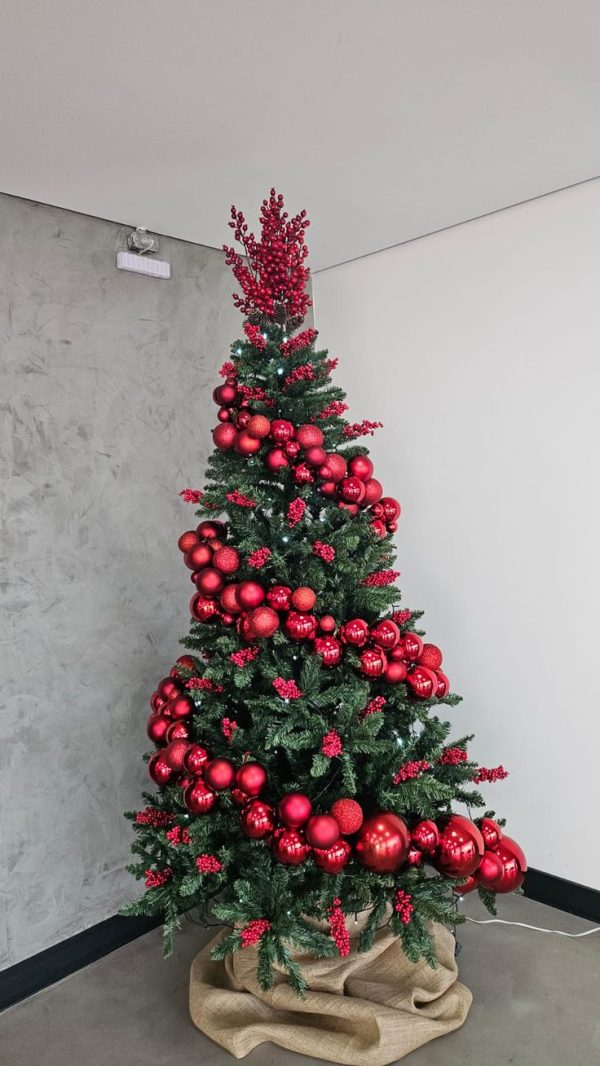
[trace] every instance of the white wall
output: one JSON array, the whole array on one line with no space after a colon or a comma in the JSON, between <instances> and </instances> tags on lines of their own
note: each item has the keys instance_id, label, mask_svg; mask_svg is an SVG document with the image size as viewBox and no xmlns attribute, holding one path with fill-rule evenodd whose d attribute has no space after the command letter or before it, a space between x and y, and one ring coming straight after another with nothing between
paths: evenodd
<instances>
[{"instance_id":1,"label":"white wall","mask_svg":"<svg viewBox=\"0 0 600 1066\"><path fill-rule=\"evenodd\" d=\"M372 455L387 492L400 498L404 510L397 538L405 604L425 608L428 635L442 646L450 679L465 701L455 710L456 735L476 731L472 753L486 766L503 762L512 776L484 789L490 805L509 819L508 832L524 843L531 866L600 889L600 851L597 844L598 762L600 755L600 674L597 664L599 639L600 501L597 470L600 451L600 180L318 274L315 279L316 319L322 342L341 360L337 379L348 390L351 416L381 419L386 425L372 440Z\"/></svg>"}]
</instances>

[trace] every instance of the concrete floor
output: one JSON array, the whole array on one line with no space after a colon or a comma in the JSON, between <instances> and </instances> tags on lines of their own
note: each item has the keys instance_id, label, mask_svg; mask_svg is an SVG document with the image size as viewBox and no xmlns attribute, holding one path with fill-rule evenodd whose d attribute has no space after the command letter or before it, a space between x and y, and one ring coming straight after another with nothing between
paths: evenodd
<instances>
[{"instance_id":1,"label":"concrete floor","mask_svg":"<svg viewBox=\"0 0 600 1066\"><path fill-rule=\"evenodd\" d=\"M177 1066L230 1066L235 1060L194 1028L187 1013L188 972L192 958L211 933L189 925L178 941L175 957L165 962L161 958L159 932L152 932L0 1015L0 1063L4 1066ZM576 941L505 926L480 927L468 923L459 929L461 979L473 992L474 1002L465 1027L414 1052L407 1060L413 1066L592 1066L600 1062L600 933ZM502 901L500 918L577 932L591 927L590 923L516 896ZM264 1044L242 1061L249 1066L298 1066L317 1062ZM478 901L469 896L463 905L474 918L486 917Z\"/></svg>"}]
</instances>

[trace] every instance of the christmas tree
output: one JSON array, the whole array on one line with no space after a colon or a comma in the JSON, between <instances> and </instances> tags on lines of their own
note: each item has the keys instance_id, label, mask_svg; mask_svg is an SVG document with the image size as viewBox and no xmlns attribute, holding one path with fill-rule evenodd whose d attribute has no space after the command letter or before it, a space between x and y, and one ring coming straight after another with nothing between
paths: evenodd
<instances>
[{"instance_id":1,"label":"christmas tree","mask_svg":"<svg viewBox=\"0 0 600 1066\"><path fill-rule=\"evenodd\" d=\"M477 889L491 911L496 893L519 889L526 869L525 856L490 810L475 822L452 807L484 808L478 784L507 776L503 768L481 768L468 756L468 735L449 741L451 711L460 698L451 694L439 647L424 641L419 612L401 607L393 542L401 505L383 490L360 438L373 433L379 422L347 422L345 394L331 379L338 362L317 346L317 330L301 327L309 306L305 211L291 218L274 190L262 204L260 240L250 232L243 214L232 207L231 226L244 255L225 245L226 257L240 288L233 300L244 316L244 338L234 343L214 395L218 419L204 487L182 491L183 499L197 506L198 525L180 536L179 547L196 589L190 604L191 626L183 654L152 694L148 733L157 750L148 756L148 772L158 791L145 795L146 808L129 814L136 828L134 875L145 880L147 891L126 913L162 916L168 951L182 914L191 910L203 923L211 915L232 928L214 950L215 959L258 942L258 975L263 989L272 983L274 962L287 970L294 989L303 993L303 976L290 947L326 956L349 953L346 915L368 912L358 950L368 949L380 924L388 920L410 959L426 958L434 965L430 922L457 923L456 895Z\"/></svg>"}]
</instances>

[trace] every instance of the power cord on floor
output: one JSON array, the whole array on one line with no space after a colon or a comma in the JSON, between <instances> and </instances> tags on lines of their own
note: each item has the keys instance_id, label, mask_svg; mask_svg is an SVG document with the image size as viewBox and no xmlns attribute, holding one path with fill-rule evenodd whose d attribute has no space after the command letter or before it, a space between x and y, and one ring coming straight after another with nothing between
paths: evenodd
<instances>
[{"instance_id":1,"label":"power cord on floor","mask_svg":"<svg viewBox=\"0 0 600 1066\"><path fill-rule=\"evenodd\" d=\"M545 933L549 933L571 938L583 937L600 932L600 926L578 933L571 933L564 931L539 927L520 922L508 921L499 918L484 920L478 920L465 916L467 921L476 924L484 925L489 924L502 924L514 926L519 926L528 929Z\"/></svg>"}]
</instances>

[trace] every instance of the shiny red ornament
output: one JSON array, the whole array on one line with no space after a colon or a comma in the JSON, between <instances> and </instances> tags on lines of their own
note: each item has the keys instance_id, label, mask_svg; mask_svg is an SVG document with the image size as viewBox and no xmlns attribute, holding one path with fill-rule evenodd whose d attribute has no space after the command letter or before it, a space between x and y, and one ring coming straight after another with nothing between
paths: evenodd
<instances>
[{"instance_id":1,"label":"shiny red ornament","mask_svg":"<svg viewBox=\"0 0 600 1066\"><path fill-rule=\"evenodd\" d=\"M486 849L495 850L503 837L502 829L492 818L480 818L476 823L483 837Z\"/></svg>"},{"instance_id":2,"label":"shiny red ornament","mask_svg":"<svg viewBox=\"0 0 600 1066\"><path fill-rule=\"evenodd\" d=\"M340 482L338 491L342 499L348 503L355 504L360 504L364 497L365 493L365 487L363 482L357 477L346 477Z\"/></svg>"},{"instance_id":3,"label":"shiny red ornament","mask_svg":"<svg viewBox=\"0 0 600 1066\"><path fill-rule=\"evenodd\" d=\"M294 437L294 428L291 422L285 420L277 419L271 422L270 434L272 439L278 443L283 444L290 440Z\"/></svg>"},{"instance_id":4,"label":"shiny red ornament","mask_svg":"<svg viewBox=\"0 0 600 1066\"><path fill-rule=\"evenodd\" d=\"M184 766L184 757L189 745L187 740L180 739L172 741L164 750L162 754L165 762L175 771L181 771Z\"/></svg>"},{"instance_id":5,"label":"shiny red ornament","mask_svg":"<svg viewBox=\"0 0 600 1066\"><path fill-rule=\"evenodd\" d=\"M211 564L213 555L212 548L208 545L197 541L183 558L186 566L193 571L200 571Z\"/></svg>"},{"instance_id":6,"label":"shiny red ornament","mask_svg":"<svg viewBox=\"0 0 600 1066\"><path fill-rule=\"evenodd\" d=\"M348 621L341 628L340 634L341 638L344 643L359 647L365 644L369 635L369 628L367 623L362 619L356 618Z\"/></svg>"},{"instance_id":7,"label":"shiny red ornament","mask_svg":"<svg viewBox=\"0 0 600 1066\"><path fill-rule=\"evenodd\" d=\"M212 432L212 438L215 445L219 450L228 451L233 449L237 435L237 428L230 422L222 422Z\"/></svg>"},{"instance_id":8,"label":"shiny red ornament","mask_svg":"<svg viewBox=\"0 0 600 1066\"><path fill-rule=\"evenodd\" d=\"M166 702L155 690L150 700L150 706L153 712L156 713L160 712L164 706ZM172 672L170 676L173 676Z\"/></svg>"},{"instance_id":9,"label":"shiny red ornament","mask_svg":"<svg viewBox=\"0 0 600 1066\"><path fill-rule=\"evenodd\" d=\"M214 540L221 537L225 536L227 530L223 522L211 520L205 520L199 524L196 531L199 538L202 539Z\"/></svg>"},{"instance_id":10,"label":"shiny red ornament","mask_svg":"<svg viewBox=\"0 0 600 1066\"><path fill-rule=\"evenodd\" d=\"M184 756L183 763L186 770L190 773L195 775L201 773L209 761L209 754L206 748L199 744L190 744Z\"/></svg>"},{"instance_id":11,"label":"shiny red ornament","mask_svg":"<svg viewBox=\"0 0 600 1066\"><path fill-rule=\"evenodd\" d=\"M431 669L436 670L441 666L443 658L441 650L436 645L429 643L424 643L419 658L419 664Z\"/></svg>"},{"instance_id":12,"label":"shiny red ornament","mask_svg":"<svg viewBox=\"0 0 600 1066\"><path fill-rule=\"evenodd\" d=\"M275 813L272 807L265 803L259 800L254 800L244 807L241 816L241 824L246 835L252 839L263 839L273 833L276 824Z\"/></svg>"},{"instance_id":13,"label":"shiny red ornament","mask_svg":"<svg viewBox=\"0 0 600 1066\"><path fill-rule=\"evenodd\" d=\"M358 861L369 870L379 873L391 873L398 869L408 855L410 844L409 831L404 821L392 812L382 812L364 821L354 848Z\"/></svg>"},{"instance_id":14,"label":"shiny red ornament","mask_svg":"<svg viewBox=\"0 0 600 1066\"><path fill-rule=\"evenodd\" d=\"M371 638L376 645L386 650L391 649L398 644L400 637L400 631L397 625L391 619L384 619L371 629Z\"/></svg>"},{"instance_id":15,"label":"shiny red ornament","mask_svg":"<svg viewBox=\"0 0 600 1066\"><path fill-rule=\"evenodd\" d=\"M391 497L383 497L378 501L383 510L383 517L387 523L397 521L401 513L401 507L399 502L395 499Z\"/></svg>"},{"instance_id":16,"label":"shiny red ornament","mask_svg":"<svg viewBox=\"0 0 600 1066\"><path fill-rule=\"evenodd\" d=\"M207 763L204 769L204 779L209 786L216 791L219 791L230 788L235 778L235 768L233 764L230 760L221 758L216 758Z\"/></svg>"},{"instance_id":17,"label":"shiny red ornament","mask_svg":"<svg viewBox=\"0 0 600 1066\"><path fill-rule=\"evenodd\" d=\"M246 429L240 429L236 435L234 443L234 450L240 455L246 457L255 454L260 450L262 443L259 439L251 436Z\"/></svg>"},{"instance_id":18,"label":"shiny red ornament","mask_svg":"<svg viewBox=\"0 0 600 1066\"><path fill-rule=\"evenodd\" d=\"M199 592L192 597L190 604L190 613L197 621L206 622L212 618L217 616L219 612L218 606L215 600L210 598L205 597Z\"/></svg>"},{"instance_id":19,"label":"shiny red ornament","mask_svg":"<svg viewBox=\"0 0 600 1066\"><path fill-rule=\"evenodd\" d=\"M247 619L248 628L255 638L260 639L264 639L272 637L279 627L279 617L275 610L267 606L261 606L251 611Z\"/></svg>"},{"instance_id":20,"label":"shiny red ornament","mask_svg":"<svg viewBox=\"0 0 600 1066\"><path fill-rule=\"evenodd\" d=\"M182 685L179 680L169 677L161 679L157 687L157 693L164 701L170 701L182 691Z\"/></svg>"},{"instance_id":21,"label":"shiny red ornament","mask_svg":"<svg viewBox=\"0 0 600 1066\"><path fill-rule=\"evenodd\" d=\"M393 684L401 683L406 679L408 671L405 663L401 661L388 661L384 674L384 678L388 683Z\"/></svg>"},{"instance_id":22,"label":"shiny red ornament","mask_svg":"<svg viewBox=\"0 0 600 1066\"><path fill-rule=\"evenodd\" d=\"M327 498L333 498L337 496L337 485L332 481L324 481L318 488L319 493Z\"/></svg>"},{"instance_id":23,"label":"shiny red ornament","mask_svg":"<svg viewBox=\"0 0 600 1066\"><path fill-rule=\"evenodd\" d=\"M170 718L165 715L153 713L149 716L147 722L147 734L150 740L157 745L165 742L168 728L172 723Z\"/></svg>"},{"instance_id":24,"label":"shiny red ornament","mask_svg":"<svg viewBox=\"0 0 600 1066\"><path fill-rule=\"evenodd\" d=\"M338 824L340 832L344 835L351 835L358 831L363 822L364 818L363 811L360 805L356 800L349 798L342 798L335 801L332 806L329 813L335 818Z\"/></svg>"},{"instance_id":25,"label":"shiny red ornament","mask_svg":"<svg viewBox=\"0 0 600 1066\"><path fill-rule=\"evenodd\" d=\"M456 895L461 896L469 893L478 887L478 882L475 876L470 875L464 884L460 885L454 885L452 890Z\"/></svg>"},{"instance_id":26,"label":"shiny red ornament","mask_svg":"<svg viewBox=\"0 0 600 1066\"><path fill-rule=\"evenodd\" d=\"M235 423L239 431L240 430L245 430L250 420L251 416L249 410L239 410L236 415L235 419Z\"/></svg>"},{"instance_id":27,"label":"shiny red ornament","mask_svg":"<svg viewBox=\"0 0 600 1066\"><path fill-rule=\"evenodd\" d=\"M420 637L416 633L409 632L401 635L397 646L402 654L403 659L408 662L415 662L421 654L423 647L423 643Z\"/></svg>"},{"instance_id":28,"label":"shiny red ornament","mask_svg":"<svg viewBox=\"0 0 600 1066\"><path fill-rule=\"evenodd\" d=\"M365 481L365 495L363 501L363 506L371 506L376 503L381 499L383 492L383 488L381 484L377 479L371 477Z\"/></svg>"},{"instance_id":29,"label":"shiny red ornament","mask_svg":"<svg viewBox=\"0 0 600 1066\"><path fill-rule=\"evenodd\" d=\"M504 872L504 866L502 861L495 851L486 849L479 865L474 875L479 884L486 888L493 890L493 884L501 879Z\"/></svg>"},{"instance_id":30,"label":"shiny red ornament","mask_svg":"<svg viewBox=\"0 0 600 1066\"><path fill-rule=\"evenodd\" d=\"M340 482L346 475L347 471L347 463L344 457L336 453L327 453L325 462L328 469L327 480L336 483Z\"/></svg>"},{"instance_id":31,"label":"shiny red ornament","mask_svg":"<svg viewBox=\"0 0 600 1066\"><path fill-rule=\"evenodd\" d=\"M241 765L236 772L235 781L237 787L247 795L253 797L258 796L266 786L268 778L266 769L260 764L256 762L246 762Z\"/></svg>"},{"instance_id":32,"label":"shiny red ornament","mask_svg":"<svg viewBox=\"0 0 600 1066\"><path fill-rule=\"evenodd\" d=\"M230 575L234 573L239 569L241 561L240 553L235 548L228 546L224 546L214 553L212 562L213 566L223 574Z\"/></svg>"},{"instance_id":33,"label":"shiny red ornament","mask_svg":"<svg viewBox=\"0 0 600 1066\"><path fill-rule=\"evenodd\" d=\"M418 867L424 864L424 854L416 847L411 845L406 860L409 867Z\"/></svg>"},{"instance_id":34,"label":"shiny red ornament","mask_svg":"<svg viewBox=\"0 0 600 1066\"><path fill-rule=\"evenodd\" d=\"M174 720L184 719L190 717L195 712L195 705L191 697L185 694L178 694L174 699L169 702L168 707L169 713Z\"/></svg>"},{"instance_id":35,"label":"shiny red ornament","mask_svg":"<svg viewBox=\"0 0 600 1066\"><path fill-rule=\"evenodd\" d=\"M328 814L319 814L317 815L312 815L306 824L305 831L307 842L313 847L321 849L327 849L339 839L340 831L337 820L332 816Z\"/></svg>"},{"instance_id":36,"label":"shiny red ornament","mask_svg":"<svg viewBox=\"0 0 600 1066\"><path fill-rule=\"evenodd\" d=\"M308 587L299 587L293 591L291 598L291 602L294 608L298 611L304 613L311 611L315 605L316 601L316 595L312 589Z\"/></svg>"},{"instance_id":37,"label":"shiny red ornament","mask_svg":"<svg viewBox=\"0 0 600 1066\"><path fill-rule=\"evenodd\" d=\"M269 606L278 611L289 610L291 603L291 588L281 585L274 585L267 593L266 599Z\"/></svg>"},{"instance_id":38,"label":"shiny red ornament","mask_svg":"<svg viewBox=\"0 0 600 1066\"><path fill-rule=\"evenodd\" d=\"M314 644L315 653L320 656L325 667L333 667L340 663L342 656L342 646L338 640L332 636L326 636L324 637L316 637Z\"/></svg>"},{"instance_id":39,"label":"shiny red ornament","mask_svg":"<svg viewBox=\"0 0 600 1066\"><path fill-rule=\"evenodd\" d=\"M173 770L164 759L162 752L158 752L151 757L148 763L148 771L151 778L156 785L163 786L168 783L173 774Z\"/></svg>"},{"instance_id":40,"label":"shiny red ornament","mask_svg":"<svg viewBox=\"0 0 600 1066\"><path fill-rule=\"evenodd\" d=\"M168 744L176 740L189 740L189 729L185 720L177 720L175 721L171 721L165 735L165 739Z\"/></svg>"},{"instance_id":41,"label":"shiny red ornament","mask_svg":"<svg viewBox=\"0 0 600 1066\"><path fill-rule=\"evenodd\" d=\"M296 431L296 438L302 449L307 449L311 447L321 447L324 439L322 431L317 426L310 424L300 425Z\"/></svg>"},{"instance_id":42,"label":"shiny red ornament","mask_svg":"<svg viewBox=\"0 0 600 1066\"><path fill-rule=\"evenodd\" d=\"M432 820L423 820L414 827L411 832L411 842L424 853L429 855L433 854L438 846L440 839L440 832L436 823Z\"/></svg>"},{"instance_id":43,"label":"shiny red ornament","mask_svg":"<svg viewBox=\"0 0 600 1066\"><path fill-rule=\"evenodd\" d=\"M286 619L285 625L285 629L290 638L297 641L304 640L313 639L316 635L318 628L317 620L314 615L307 614L290 611Z\"/></svg>"},{"instance_id":44,"label":"shiny red ornament","mask_svg":"<svg viewBox=\"0 0 600 1066\"><path fill-rule=\"evenodd\" d=\"M236 595L237 602L240 608L246 610L252 610L261 605L265 597L265 592L262 586L258 582L251 580L247 580L242 582L237 586Z\"/></svg>"},{"instance_id":45,"label":"shiny red ornament","mask_svg":"<svg viewBox=\"0 0 600 1066\"><path fill-rule=\"evenodd\" d=\"M224 581L223 574L213 566L204 569L199 573L196 582L196 586L199 592L206 598L216 598L222 590L224 586ZM227 551L227 549L221 549L221 551Z\"/></svg>"},{"instance_id":46,"label":"shiny red ornament","mask_svg":"<svg viewBox=\"0 0 600 1066\"><path fill-rule=\"evenodd\" d=\"M450 878L465 878L474 873L479 865L484 854L484 843L482 835L476 825L468 819L460 815L453 814L444 820L441 826L440 839L435 855L434 864L441 873Z\"/></svg>"},{"instance_id":47,"label":"shiny red ornament","mask_svg":"<svg viewBox=\"0 0 600 1066\"><path fill-rule=\"evenodd\" d=\"M501 864L502 868L501 872L497 878L487 884L491 891L501 894L512 892L520 888L523 883L527 869L527 861L523 851L516 841L504 834L495 851L488 853L497 857ZM480 879L478 870L475 876Z\"/></svg>"},{"instance_id":48,"label":"shiny red ornament","mask_svg":"<svg viewBox=\"0 0 600 1066\"><path fill-rule=\"evenodd\" d=\"M348 461L348 474L353 477L357 478L363 482L366 482L372 478L373 470L373 462L365 455L356 455Z\"/></svg>"},{"instance_id":49,"label":"shiny red ornament","mask_svg":"<svg viewBox=\"0 0 600 1066\"><path fill-rule=\"evenodd\" d=\"M199 542L195 531L187 531L182 533L178 540L178 546L181 552L185 554L188 553L193 546Z\"/></svg>"},{"instance_id":50,"label":"shiny red ornament","mask_svg":"<svg viewBox=\"0 0 600 1066\"><path fill-rule=\"evenodd\" d=\"M326 453L322 447L315 446L309 448L304 451L304 459L307 464L312 467L321 467L326 459Z\"/></svg>"},{"instance_id":51,"label":"shiny red ornament","mask_svg":"<svg viewBox=\"0 0 600 1066\"><path fill-rule=\"evenodd\" d=\"M335 618L331 615L323 615L319 621L319 627L323 632L330 633L334 631L336 627L336 622Z\"/></svg>"},{"instance_id":52,"label":"shiny red ornament","mask_svg":"<svg viewBox=\"0 0 600 1066\"><path fill-rule=\"evenodd\" d=\"M196 814L207 814L214 806L217 800L216 792L209 788L203 779L199 778L185 789L183 795L183 801L188 810Z\"/></svg>"},{"instance_id":53,"label":"shiny red ornament","mask_svg":"<svg viewBox=\"0 0 600 1066\"><path fill-rule=\"evenodd\" d=\"M230 614L238 614L241 609L237 599L237 583L232 583L227 585L223 590L220 597L220 604L224 611Z\"/></svg>"},{"instance_id":54,"label":"shiny red ornament","mask_svg":"<svg viewBox=\"0 0 600 1066\"><path fill-rule=\"evenodd\" d=\"M437 678L433 671L420 666L416 666L407 673L406 681L410 688L412 695L418 699L429 699L435 696L437 688Z\"/></svg>"},{"instance_id":55,"label":"shiny red ornament","mask_svg":"<svg viewBox=\"0 0 600 1066\"><path fill-rule=\"evenodd\" d=\"M397 531L398 527L398 523L394 521L387 523L387 531L391 533L395 533Z\"/></svg>"},{"instance_id":56,"label":"shiny red ornament","mask_svg":"<svg viewBox=\"0 0 600 1066\"><path fill-rule=\"evenodd\" d=\"M247 432L253 437L260 439L267 437L270 433L271 429L271 421L265 416L260 414L256 414L251 416L246 426Z\"/></svg>"},{"instance_id":57,"label":"shiny red ornament","mask_svg":"<svg viewBox=\"0 0 600 1066\"><path fill-rule=\"evenodd\" d=\"M379 537L383 537L387 534L387 529L385 523L379 519L375 519L369 524L374 534Z\"/></svg>"},{"instance_id":58,"label":"shiny red ornament","mask_svg":"<svg viewBox=\"0 0 600 1066\"><path fill-rule=\"evenodd\" d=\"M220 423L224 423L231 422L232 418L232 408L228 407L220 407L217 413L217 417Z\"/></svg>"},{"instance_id":59,"label":"shiny red ornament","mask_svg":"<svg viewBox=\"0 0 600 1066\"><path fill-rule=\"evenodd\" d=\"M280 801L278 807L279 816L286 825L293 828L298 828L306 823L312 812L312 804L309 798L304 794L300 792L291 792L284 795Z\"/></svg>"},{"instance_id":60,"label":"shiny red ornament","mask_svg":"<svg viewBox=\"0 0 600 1066\"><path fill-rule=\"evenodd\" d=\"M295 458L299 455L301 448L297 441L292 440L285 442L284 449L285 453L288 458Z\"/></svg>"},{"instance_id":61,"label":"shiny red ornament","mask_svg":"<svg viewBox=\"0 0 600 1066\"><path fill-rule=\"evenodd\" d=\"M352 849L349 843L342 839L340 839L327 849L321 849L315 848L313 853L316 865L325 872L332 875L339 874L350 861L352 853Z\"/></svg>"},{"instance_id":62,"label":"shiny red ornament","mask_svg":"<svg viewBox=\"0 0 600 1066\"><path fill-rule=\"evenodd\" d=\"M297 866L304 862L310 853L310 849L303 836L297 829L289 828L280 828L273 834L273 849L276 859L284 864Z\"/></svg>"},{"instance_id":63,"label":"shiny red ornament","mask_svg":"<svg viewBox=\"0 0 600 1066\"><path fill-rule=\"evenodd\" d=\"M359 508L358 504L354 504L350 503L340 500L338 503L338 508L345 511L354 518L359 512Z\"/></svg>"},{"instance_id":64,"label":"shiny red ornament","mask_svg":"<svg viewBox=\"0 0 600 1066\"><path fill-rule=\"evenodd\" d=\"M299 463L294 469L293 475L295 483L300 485L311 484L314 480L314 475L309 466L305 463Z\"/></svg>"},{"instance_id":65,"label":"shiny red ornament","mask_svg":"<svg viewBox=\"0 0 600 1066\"><path fill-rule=\"evenodd\" d=\"M280 448L273 448L265 455L265 463L268 469L272 474L283 468L289 466L289 460L284 451Z\"/></svg>"},{"instance_id":66,"label":"shiny red ornament","mask_svg":"<svg viewBox=\"0 0 600 1066\"><path fill-rule=\"evenodd\" d=\"M360 656L360 670L366 676L372 678L381 676L385 671L387 667L387 660L384 652L379 649L365 649Z\"/></svg>"},{"instance_id":67,"label":"shiny red ornament","mask_svg":"<svg viewBox=\"0 0 600 1066\"><path fill-rule=\"evenodd\" d=\"M225 383L222 385L217 387L213 392L213 399L215 403L221 406L226 406L232 404L238 396L237 388L232 384Z\"/></svg>"},{"instance_id":68,"label":"shiny red ornament","mask_svg":"<svg viewBox=\"0 0 600 1066\"><path fill-rule=\"evenodd\" d=\"M450 689L450 683L448 677L439 669L434 671L437 681L437 683L434 695L438 698L442 698L446 696Z\"/></svg>"}]
</instances>

